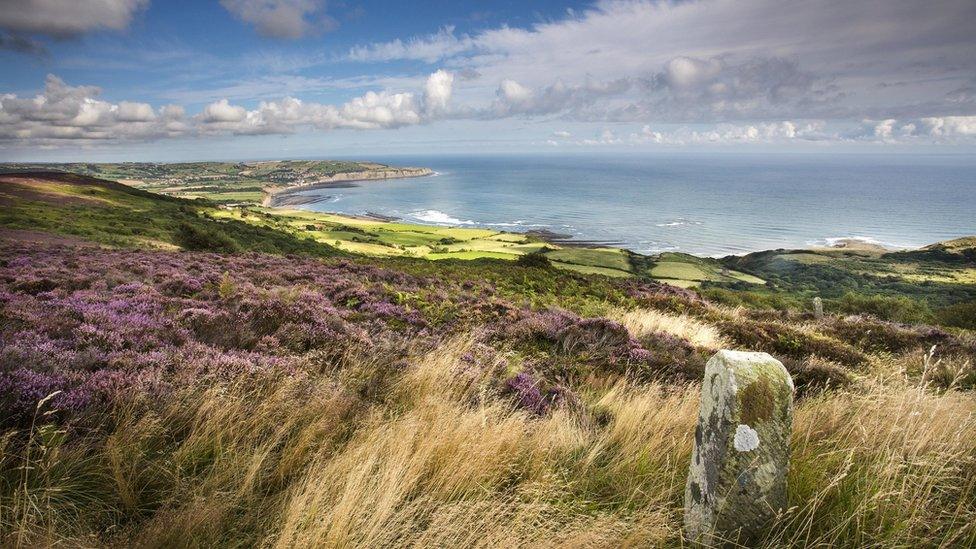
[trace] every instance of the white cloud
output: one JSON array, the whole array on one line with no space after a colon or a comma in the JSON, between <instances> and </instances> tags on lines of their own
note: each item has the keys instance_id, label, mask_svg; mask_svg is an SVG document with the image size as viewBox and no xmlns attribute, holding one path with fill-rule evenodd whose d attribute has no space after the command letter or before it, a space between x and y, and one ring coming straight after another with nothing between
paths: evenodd
<instances>
[{"instance_id":1,"label":"white cloud","mask_svg":"<svg viewBox=\"0 0 976 549\"><path fill-rule=\"evenodd\" d=\"M392 128L420 123L421 119L418 106L412 93L407 93L367 92L367 93L344 104L340 111L341 117L339 124L343 127L349 127L360 129Z\"/></svg>"},{"instance_id":2,"label":"white cloud","mask_svg":"<svg viewBox=\"0 0 976 549\"><path fill-rule=\"evenodd\" d=\"M156 116L151 105L144 103L138 103L123 101L118 106L116 117L118 121L125 122L148 122L154 120Z\"/></svg>"},{"instance_id":3,"label":"white cloud","mask_svg":"<svg viewBox=\"0 0 976 549\"><path fill-rule=\"evenodd\" d=\"M976 116L948 116L946 117L931 117L923 118L919 121L921 126L925 128L929 135L937 137L963 137L976 136Z\"/></svg>"},{"instance_id":4,"label":"white cloud","mask_svg":"<svg viewBox=\"0 0 976 549\"><path fill-rule=\"evenodd\" d=\"M227 99L222 99L206 106L201 113L200 120L206 123L233 123L242 121L246 116L247 112L243 107L230 105Z\"/></svg>"},{"instance_id":5,"label":"white cloud","mask_svg":"<svg viewBox=\"0 0 976 549\"><path fill-rule=\"evenodd\" d=\"M221 0L221 5L230 12L242 20L255 26L260 35L276 38L296 39L309 34L334 30L337 25L336 21L324 13L324 2L320 0Z\"/></svg>"},{"instance_id":6,"label":"white cloud","mask_svg":"<svg viewBox=\"0 0 976 549\"><path fill-rule=\"evenodd\" d=\"M101 89L91 86L70 86L56 76L48 75L43 92L33 97L20 97L14 94L0 95L0 142L43 143L72 140L117 140L224 134L288 134L304 128L323 130L346 129L380 129L422 124L451 113L453 73L440 70L429 75L421 95L411 92L369 91L340 105L306 102L293 97L261 102L251 110L223 98L208 104L196 115L187 117L184 107L177 105L164 105L157 110L147 103L124 101L115 104L98 99Z\"/></svg>"},{"instance_id":7,"label":"white cloud","mask_svg":"<svg viewBox=\"0 0 976 549\"><path fill-rule=\"evenodd\" d=\"M858 128L846 134L845 138L862 141L873 141L885 143L896 143L915 142L922 140L937 142L949 142L976 137L976 116L946 116L942 117L927 117L915 119L902 119L864 120Z\"/></svg>"},{"instance_id":8,"label":"white cloud","mask_svg":"<svg viewBox=\"0 0 976 549\"><path fill-rule=\"evenodd\" d=\"M472 38L465 36L455 37L453 25L441 28L437 33L404 41L397 39L392 41L361 46L351 48L345 57L346 61L363 62L380 62L396 60L417 60L429 63L434 63L444 58L462 53L471 49L473 45Z\"/></svg>"},{"instance_id":9,"label":"white cloud","mask_svg":"<svg viewBox=\"0 0 976 549\"><path fill-rule=\"evenodd\" d=\"M506 79L501 81L496 92L497 99L495 103L494 110L497 115L502 116L508 115L514 113L522 113L532 110L533 91L513 80Z\"/></svg>"},{"instance_id":10,"label":"white cloud","mask_svg":"<svg viewBox=\"0 0 976 549\"><path fill-rule=\"evenodd\" d=\"M823 3L800 0L700 0L692 2L667 2L648 0L603 0L590 9L524 28L500 27L461 37L448 27L432 35L354 47L346 58L357 61L419 60L480 74L479 82L460 82L455 95L478 99L484 106L496 102L495 116L558 113L566 117L589 121L730 123L790 118L862 119L954 113L969 114L976 109L976 96L969 91L976 68L976 47L970 22L976 19L976 3L971 0L888 0L866 7L864 2L834 2L826 10ZM602 94L559 91L592 88L594 83L631 84L626 90ZM506 80L534 93L535 98L495 88ZM549 87L553 91L548 101L540 98Z\"/></svg>"},{"instance_id":11,"label":"white cloud","mask_svg":"<svg viewBox=\"0 0 976 549\"><path fill-rule=\"evenodd\" d=\"M127 27L136 13L148 5L149 0L0 0L0 28L22 33L36 33L59 37L71 36L98 29L108 29L119 30Z\"/></svg>"},{"instance_id":12,"label":"white cloud","mask_svg":"<svg viewBox=\"0 0 976 549\"><path fill-rule=\"evenodd\" d=\"M665 64L663 75L669 86L676 89L687 89L701 84L718 75L722 68L721 62L714 60L702 60L682 56L674 58Z\"/></svg>"},{"instance_id":13,"label":"white cloud","mask_svg":"<svg viewBox=\"0 0 976 549\"><path fill-rule=\"evenodd\" d=\"M86 140L91 141L106 140L149 139L181 134L186 130L181 107L169 105L161 108L158 115L149 104L125 101L115 104L98 99L100 88L89 86L69 86L56 76L48 75L43 92L31 98L21 98L10 93L0 97L0 141L16 141L30 143L54 140Z\"/></svg>"},{"instance_id":14,"label":"white cloud","mask_svg":"<svg viewBox=\"0 0 976 549\"><path fill-rule=\"evenodd\" d=\"M499 98L507 103L511 104L526 103L532 96L532 91L526 87L513 80L507 79L501 82L499 86L498 93Z\"/></svg>"},{"instance_id":15,"label":"white cloud","mask_svg":"<svg viewBox=\"0 0 976 549\"><path fill-rule=\"evenodd\" d=\"M514 80L506 79L501 81L495 95L496 99L485 114L500 117L518 115L537 115L561 112L571 113L580 118L585 118L584 111L599 100L619 95L627 91L631 86L631 82L624 80L609 82L598 82L587 79L583 84L569 85L559 80L553 84L538 90L532 89Z\"/></svg>"},{"instance_id":16,"label":"white cloud","mask_svg":"<svg viewBox=\"0 0 976 549\"><path fill-rule=\"evenodd\" d=\"M808 141L839 140L838 136L825 133L825 124L821 121L810 121L800 122L787 120L778 122L736 125L732 124L721 124L709 129L694 129L684 126L669 130L658 130L646 124L637 131L622 135L609 129L604 129L595 137L560 142L578 146L638 146L659 145L672 146L758 144L769 144ZM558 141L551 139L547 143L558 145Z\"/></svg>"},{"instance_id":17,"label":"white cloud","mask_svg":"<svg viewBox=\"0 0 976 549\"><path fill-rule=\"evenodd\" d=\"M873 130L874 137L879 140L888 142L893 140L895 135L895 125L898 121L894 119L886 119L875 124Z\"/></svg>"},{"instance_id":18,"label":"white cloud","mask_svg":"<svg viewBox=\"0 0 976 549\"><path fill-rule=\"evenodd\" d=\"M537 91L514 81L506 81L498 87L496 102L484 110L452 105L455 79L450 71L437 70L415 91L370 91L337 105L303 101L294 97L262 102L250 109L224 98L208 104L191 117L180 105L165 105L155 108L148 103L129 101L114 103L100 99L100 89L92 86L70 86L53 74L47 77L43 91L33 97L0 94L0 143L52 145L76 142L147 140L181 136L287 134L303 130L330 131L340 129L370 130L419 125L446 118L482 118L496 115L496 109L509 109L504 116L536 112L580 103L580 97L611 97L625 87L589 85L575 87L556 85ZM625 129L627 125L607 126L593 138L578 138L566 130L552 131L546 141L555 145L610 146L732 144L857 141L878 143L931 142L972 142L976 136L976 116L947 116L900 119L865 120L857 130L828 130L826 122L819 120L784 120L772 122L728 123L663 128L647 123L634 130Z\"/></svg>"},{"instance_id":19,"label":"white cloud","mask_svg":"<svg viewBox=\"0 0 976 549\"><path fill-rule=\"evenodd\" d=\"M454 77L453 73L443 70L439 70L429 76L425 86L425 108L429 114L434 114L443 112L447 110L449 105L453 89Z\"/></svg>"}]
</instances>

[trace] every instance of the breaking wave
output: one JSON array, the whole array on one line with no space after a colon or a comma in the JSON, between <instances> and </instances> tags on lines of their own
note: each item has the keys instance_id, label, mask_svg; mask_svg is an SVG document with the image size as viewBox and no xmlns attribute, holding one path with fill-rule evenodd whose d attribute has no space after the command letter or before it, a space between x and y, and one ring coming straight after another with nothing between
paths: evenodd
<instances>
[{"instance_id":1,"label":"breaking wave","mask_svg":"<svg viewBox=\"0 0 976 549\"><path fill-rule=\"evenodd\" d=\"M705 224L700 221L689 220L684 218L677 218L677 219L655 224L656 227L669 228L673 228L691 226L699 226Z\"/></svg>"},{"instance_id":2,"label":"breaking wave","mask_svg":"<svg viewBox=\"0 0 976 549\"><path fill-rule=\"evenodd\" d=\"M474 225L476 222L469 220L461 220L441 211L431 209L409 213L409 217L422 222L443 225Z\"/></svg>"}]
</instances>

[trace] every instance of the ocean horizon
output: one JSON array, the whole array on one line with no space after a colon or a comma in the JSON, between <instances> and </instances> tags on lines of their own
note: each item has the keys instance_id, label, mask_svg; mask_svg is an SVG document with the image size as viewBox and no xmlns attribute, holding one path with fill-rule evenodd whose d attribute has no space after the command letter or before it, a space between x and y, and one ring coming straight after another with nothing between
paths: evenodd
<instances>
[{"instance_id":1,"label":"ocean horizon","mask_svg":"<svg viewBox=\"0 0 976 549\"><path fill-rule=\"evenodd\" d=\"M393 164L429 167L437 173L431 177L363 182L308 190L295 193L312 201L298 208L351 215L376 214L421 224L486 228L511 232L546 231L578 240L626 248L639 253L683 252L703 256L737 255L766 249L829 246L848 238L897 249L919 247L939 241L976 234L976 158L960 155L699 155L685 154L672 156L590 155L394 156L377 159Z\"/></svg>"}]
</instances>

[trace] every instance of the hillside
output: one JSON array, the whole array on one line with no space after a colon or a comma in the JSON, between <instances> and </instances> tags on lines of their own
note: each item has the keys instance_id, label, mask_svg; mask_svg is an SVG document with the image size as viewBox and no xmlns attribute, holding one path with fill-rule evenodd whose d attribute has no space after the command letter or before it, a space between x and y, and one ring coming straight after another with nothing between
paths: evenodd
<instances>
[{"instance_id":1,"label":"hillside","mask_svg":"<svg viewBox=\"0 0 976 549\"><path fill-rule=\"evenodd\" d=\"M178 199L133 188L126 185L79 175L56 172L20 172L0 175L0 227L34 233L40 232L85 239L102 245L155 249L205 249L219 251L258 251L270 253L303 253L322 256L336 253L335 249L325 244L298 238L260 225L231 220L215 220L212 216L214 205Z\"/></svg>"},{"instance_id":2,"label":"hillside","mask_svg":"<svg viewBox=\"0 0 976 549\"><path fill-rule=\"evenodd\" d=\"M719 348L768 351L785 363L799 390L789 476L791 510L780 517L761 546L972 546L976 541L976 338L970 330L884 320L856 299L818 319L802 308L768 308L764 300L798 300L829 288L809 266L825 264L859 280L887 268L905 275L942 272L952 262L902 254L778 251L719 261L672 254L651 258L621 254L610 267L588 248L546 248L542 261L528 236L422 231L376 221L318 218L167 197L84 176L35 172L0 177L0 544L26 546L670 546L681 546L681 509L705 360ZM435 238L527 246L508 261L479 256L469 260L357 254L343 242L397 236L405 248ZM625 276L607 276L551 267L559 262L621 271ZM699 281L699 291L652 279ZM750 308L724 305L736 296ZM966 258L952 272L970 268Z\"/></svg>"},{"instance_id":3,"label":"hillside","mask_svg":"<svg viewBox=\"0 0 976 549\"><path fill-rule=\"evenodd\" d=\"M162 163L75 163L53 164L15 163L0 164L0 172L20 172L53 171L79 174L117 182L159 194L187 198L205 198L214 203L233 203L260 204L271 194L323 184L354 180L420 176L432 173L429 169L395 167L372 162L294 160L289 161Z\"/></svg>"},{"instance_id":4,"label":"hillside","mask_svg":"<svg viewBox=\"0 0 976 549\"><path fill-rule=\"evenodd\" d=\"M235 249L291 253L301 251L318 255L342 252L372 256L462 260L489 259L515 260L527 254L543 254L555 268L614 277L648 277L680 288L696 288L720 303L763 308L810 310L813 297L825 299L828 309L852 314L865 309L888 320L937 323L964 328L976 328L976 255L971 238L935 244L919 250L893 252L874 246L767 251L720 259L704 258L678 253L665 253L650 257L615 248L581 245L561 240L552 242L545 235L509 233L485 229L421 225L370 217L362 218L283 208L263 208L257 203L275 192L276 180L289 173L291 189L299 188L296 178L314 168L321 177L354 177L364 169L380 174L413 168L396 168L380 164L327 161L295 161L291 162L163 164L96 164L50 165L110 175L126 185L88 178L85 193L103 193L115 207L93 210L78 202L78 192L55 181L45 183L36 177L30 184L37 188L46 184L45 196L70 195L75 202L61 207L56 201L33 201L28 209L21 203L4 214L2 224L14 228L41 227L58 234L80 234L104 244L139 247L180 247L204 250ZM263 189L257 195L236 204L226 204L220 192L198 190L193 181L226 172L244 173ZM123 177L141 177L153 194L127 192L135 182ZM162 196L197 198L183 203L149 199ZM98 224L111 224L111 230L99 233ZM86 222L92 215L103 215L99 222Z\"/></svg>"},{"instance_id":5,"label":"hillside","mask_svg":"<svg viewBox=\"0 0 976 549\"><path fill-rule=\"evenodd\" d=\"M38 228L60 234L80 234L104 244L137 247L171 247L177 245L177 231L185 222L205 230L219 251L223 245L248 250L292 252L304 249L319 255L329 253L330 249L382 257L414 257L467 260L488 258L512 260L529 253L543 252L557 268L619 277L652 276L682 287L698 286L704 280L734 282L742 280L758 284L763 281L734 271L728 273L718 262L677 254L659 268L649 258L616 248L557 245L533 236L484 229L427 226L379 219L342 216L299 210L260 207L258 203L266 193L232 206L220 203L221 193L204 193L185 183L175 184L172 174L184 174L183 178L206 177L185 175L198 165L206 166L205 173L218 172L230 166L218 163L182 164L126 164L56 165L86 172L108 173L126 184L60 172L9 172L0 183L0 194L13 195L35 189L31 196L25 195L0 218L0 224L13 228ZM132 180L120 177L140 175L147 181L153 177L165 183L144 186L153 193L137 192ZM274 191L266 173L251 173L250 177ZM389 170L403 170L376 164L366 164L382 174ZM188 245L192 249L215 249L202 241ZM272 169L266 166L293 163L260 163L264 170ZM683 261L691 264L676 270L674 265ZM166 200L161 197L197 199L181 201ZM77 188L64 184L85 182ZM104 206L92 211L86 206ZM91 199L79 201L79 194ZM10 165L24 170L26 165ZM360 172L336 172L340 175ZM99 231L109 225L111 230Z\"/></svg>"},{"instance_id":6,"label":"hillside","mask_svg":"<svg viewBox=\"0 0 976 549\"><path fill-rule=\"evenodd\" d=\"M775 250L722 259L722 265L753 274L767 281L764 288L712 284L711 297L730 303L753 303L769 306L808 308L813 297L820 296L835 310L852 313L861 308L890 319L908 322L926 321L976 329L976 249L972 237L931 245L921 249L905 251L828 249L806 250ZM720 288L734 288L738 295L725 293Z\"/></svg>"}]
</instances>

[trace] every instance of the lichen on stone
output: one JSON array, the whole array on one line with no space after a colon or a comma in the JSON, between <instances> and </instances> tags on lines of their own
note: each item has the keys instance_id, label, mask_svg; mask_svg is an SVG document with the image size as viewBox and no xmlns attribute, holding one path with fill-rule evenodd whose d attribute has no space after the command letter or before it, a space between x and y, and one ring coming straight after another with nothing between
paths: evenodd
<instances>
[{"instance_id":1,"label":"lichen on stone","mask_svg":"<svg viewBox=\"0 0 976 549\"><path fill-rule=\"evenodd\" d=\"M747 425L743 424L738 424L734 437L734 446L737 451L742 452L752 451L759 447L760 441L758 433L753 429Z\"/></svg>"},{"instance_id":2,"label":"lichen on stone","mask_svg":"<svg viewBox=\"0 0 976 549\"><path fill-rule=\"evenodd\" d=\"M756 538L778 510L786 506L786 480L792 412L793 383L782 364L767 354L720 350L706 365L698 425L695 432L695 443L685 496L685 527L689 541L706 542L716 536L744 541Z\"/></svg>"}]
</instances>

